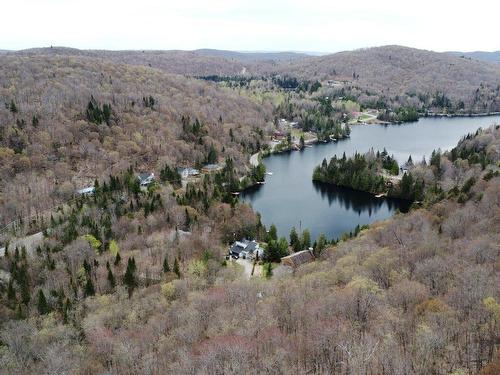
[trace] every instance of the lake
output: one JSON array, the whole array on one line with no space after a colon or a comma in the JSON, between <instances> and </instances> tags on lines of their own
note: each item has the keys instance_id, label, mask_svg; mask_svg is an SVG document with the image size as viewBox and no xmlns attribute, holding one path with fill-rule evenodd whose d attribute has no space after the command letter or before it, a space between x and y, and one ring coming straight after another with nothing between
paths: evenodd
<instances>
[{"instance_id":1,"label":"lake","mask_svg":"<svg viewBox=\"0 0 500 375\"><path fill-rule=\"evenodd\" d=\"M322 232L330 239L339 237L342 233L352 231L357 225L369 224L375 221L388 218L397 210L405 212L409 207L409 202L387 198L376 198L370 194L311 181L313 170L325 157L328 161L334 155L341 157L344 151L348 157L356 152L365 153L371 148L382 151L384 147L401 163L406 161L410 154L415 162L421 161L424 155L428 161L432 150L440 148L446 150L452 149L465 134L474 132L480 127L484 128L495 123L500 124L500 116L482 117L432 118L423 118L416 122L397 125L356 125L351 127L351 137L336 143L318 144L304 150L272 155L262 160L268 171L274 174L266 176L266 184L253 187L240 195L242 200L249 203L262 217L262 222L268 227L274 223L277 227L279 236L288 236L292 227L299 229L309 229L313 240Z\"/></svg>"}]
</instances>

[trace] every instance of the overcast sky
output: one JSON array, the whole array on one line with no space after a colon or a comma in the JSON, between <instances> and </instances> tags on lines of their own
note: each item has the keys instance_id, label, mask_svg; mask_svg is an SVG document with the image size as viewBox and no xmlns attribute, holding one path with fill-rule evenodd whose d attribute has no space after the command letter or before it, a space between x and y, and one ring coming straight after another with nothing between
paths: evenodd
<instances>
[{"instance_id":1,"label":"overcast sky","mask_svg":"<svg viewBox=\"0 0 500 375\"><path fill-rule=\"evenodd\" d=\"M396 44L437 51L458 50L462 51L485 50L500 50L500 31L499 27L500 1L490 0L421 0L417 1L393 0L302 0L195 0L2 0L0 22L0 49L19 49L48 46L66 46L84 49L186 49L211 48L235 50L304 51L333 52L364 47Z\"/></svg>"}]
</instances>

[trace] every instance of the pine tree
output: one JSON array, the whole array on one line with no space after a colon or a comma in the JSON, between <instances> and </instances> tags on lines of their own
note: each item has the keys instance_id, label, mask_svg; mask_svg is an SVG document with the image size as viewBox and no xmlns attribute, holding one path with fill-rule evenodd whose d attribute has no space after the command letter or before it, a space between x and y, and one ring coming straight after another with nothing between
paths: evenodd
<instances>
[{"instance_id":1,"label":"pine tree","mask_svg":"<svg viewBox=\"0 0 500 375\"><path fill-rule=\"evenodd\" d=\"M133 258L129 258L127 264L127 268L125 273L123 279L124 284L128 287L129 297L131 296L134 288L135 288L137 284L135 276L135 261Z\"/></svg>"},{"instance_id":2,"label":"pine tree","mask_svg":"<svg viewBox=\"0 0 500 375\"><path fill-rule=\"evenodd\" d=\"M18 109L14 101L15 100L11 100L9 107L10 111L13 113L17 113L18 111Z\"/></svg>"},{"instance_id":3,"label":"pine tree","mask_svg":"<svg viewBox=\"0 0 500 375\"><path fill-rule=\"evenodd\" d=\"M71 307L71 303L69 299L70 298L66 298L63 309L63 323L66 324L67 324L68 320L68 311L69 311Z\"/></svg>"},{"instance_id":4,"label":"pine tree","mask_svg":"<svg viewBox=\"0 0 500 375\"><path fill-rule=\"evenodd\" d=\"M116 255L114 263L115 266L119 264L120 264L121 260L121 257L119 251Z\"/></svg>"},{"instance_id":5,"label":"pine tree","mask_svg":"<svg viewBox=\"0 0 500 375\"><path fill-rule=\"evenodd\" d=\"M37 308L40 315L44 315L48 313L50 310L46 299L42 289L39 289L38 297L38 301Z\"/></svg>"},{"instance_id":6,"label":"pine tree","mask_svg":"<svg viewBox=\"0 0 500 375\"><path fill-rule=\"evenodd\" d=\"M22 303L18 303L16 307L15 315L15 319L20 320L25 318L24 312L22 307L21 304Z\"/></svg>"},{"instance_id":7,"label":"pine tree","mask_svg":"<svg viewBox=\"0 0 500 375\"><path fill-rule=\"evenodd\" d=\"M85 286L84 293L85 297L93 296L95 295L95 291L94 286L92 282L91 277L87 277L87 281Z\"/></svg>"},{"instance_id":8,"label":"pine tree","mask_svg":"<svg viewBox=\"0 0 500 375\"><path fill-rule=\"evenodd\" d=\"M17 281L20 288L21 298L22 303L26 305L30 302L31 298L27 269L26 265L24 263L19 269L19 271L17 277Z\"/></svg>"},{"instance_id":9,"label":"pine tree","mask_svg":"<svg viewBox=\"0 0 500 375\"><path fill-rule=\"evenodd\" d=\"M9 281L7 292L7 297L9 302L11 302L15 301L16 297L15 289L14 289L13 285L13 281L12 277Z\"/></svg>"},{"instance_id":10,"label":"pine tree","mask_svg":"<svg viewBox=\"0 0 500 375\"><path fill-rule=\"evenodd\" d=\"M111 288L114 288L116 285L116 281L111 269L109 262L107 262L106 266L108 271L107 278L109 284Z\"/></svg>"},{"instance_id":11,"label":"pine tree","mask_svg":"<svg viewBox=\"0 0 500 375\"><path fill-rule=\"evenodd\" d=\"M168 262L168 258L166 255L163 263L163 272L166 273L170 272L170 267Z\"/></svg>"},{"instance_id":12,"label":"pine tree","mask_svg":"<svg viewBox=\"0 0 500 375\"><path fill-rule=\"evenodd\" d=\"M309 248L311 245L311 239L309 230L305 229L302 234L302 242L301 240L302 249L309 249Z\"/></svg>"},{"instance_id":13,"label":"pine tree","mask_svg":"<svg viewBox=\"0 0 500 375\"><path fill-rule=\"evenodd\" d=\"M300 240L296 230L294 226L291 230L290 235L290 245L293 249L295 252L300 251L301 243L300 245Z\"/></svg>"},{"instance_id":14,"label":"pine tree","mask_svg":"<svg viewBox=\"0 0 500 375\"><path fill-rule=\"evenodd\" d=\"M176 257L174 262L173 271L177 276L179 279L181 276L180 270L179 266L179 263L177 257Z\"/></svg>"},{"instance_id":15,"label":"pine tree","mask_svg":"<svg viewBox=\"0 0 500 375\"><path fill-rule=\"evenodd\" d=\"M268 234L268 239L271 240L277 240L277 229L275 225L273 223L270 227Z\"/></svg>"}]
</instances>

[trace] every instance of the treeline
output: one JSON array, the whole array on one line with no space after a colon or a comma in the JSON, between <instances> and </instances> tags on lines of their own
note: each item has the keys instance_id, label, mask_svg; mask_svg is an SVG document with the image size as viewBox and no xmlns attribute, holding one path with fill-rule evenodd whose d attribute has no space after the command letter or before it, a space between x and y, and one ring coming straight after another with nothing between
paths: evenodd
<instances>
[{"instance_id":1,"label":"treeline","mask_svg":"<svg viewBox=\"0 0 500 375\"><path fill-rule=\"evenodd\" d=\"M390 122L396 122L400 123L405 122L411 122L419 120L419 113L416 108L410 107L400 107L393 111L391 111L386 109L381 111L380 112L377 118L380 120Z\"/></svg>"},{"instance_id":2,"label":"treeline","mask_svg":"<svg viewBox=\"0 0 500 375\"><path fill-rule=\"evenodd\" d=\"M399 167L395 159L384 150L375 154L373 150L364 155L356 152L354 156L347 158L345 154L340 158L334 156L328 163L325 158L321 165L317 166L313 172L312 180L350 188L367 192L374 194L387 194L388 196L411 200L421 200L423 197L424 183L422 179L415 178L409 173L403 173L399 182L395 179L390 178L391 175L396 176L399 174ZM408 161L411 162L411 156Z\"/></svg>"}]
</instances>

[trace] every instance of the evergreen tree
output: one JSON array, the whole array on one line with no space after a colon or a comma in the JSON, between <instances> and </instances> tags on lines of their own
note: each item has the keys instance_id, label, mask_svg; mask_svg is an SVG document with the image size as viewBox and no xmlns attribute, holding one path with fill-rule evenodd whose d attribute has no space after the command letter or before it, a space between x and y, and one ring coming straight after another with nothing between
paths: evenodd
<instances>
[{"instance_id":1,"label":"evergreen tree","mask_svg":"<svg viewBox=\"0 0 500 375\"><path fill-rule=\"evenodd\" d=\"M326 236L322 233L319 236L314 248L314 252L315 256L320 256L323 250L326 248L327 242Z\"/></svg>"},{"instance_id":2,"label":"evergreen tree","mask_svg":"<svg viewBox=\"0 0 500 375\"><path fill-rule=\"evenodd\" d=\"M9 302L11 302L15 301L16 297L15 289L14 289L13 285L13 281L12 277L9 281L7 292L7 298Z\"/></svg>"},{"instance_id":3,"label":"evergreen tree","mask_svg":"<svg viewBox=\"0 0 500 375\"><path fill-rule=\"evenodd\" d=\"M70 298L66 298L63 309L63 323L66 324L67 324L68 320L68 313L71 307L71 303L69 299Z\"/></svg>"},{"instance_id":4,"label":"evergreen tree","mask_svg":"<svg viewBox=\"0 0 500 375\"><path fill-rule=\"evenodd\" d=\"M268 235L268 241L271 240L277 240L277 229L275 225L273 223L270 227Z\"/></svg>"},{"instance_id":5,"label":"evergreen tree","mask_svg":"<svg viewBox=\"0 0 500 375\"><path fill-rule=\"evenodd\" d=\"M177 276L179 279L181 276L179 264L177 257L176 257L174 261L173 271Z\"/></svg>"},{"instance_id":6,"label":"evergreen tree","mask_svg":"<svg viewBox=\"0 0 500 375\"><path fill-rule=\"evenodd\" d=\"M297 232L294 226L291 230L290 235L290 245L293 249L294 252L300 251L300 246L301 248L300 241L300 240Z\"/></svg>"},{"instance_id":7,"label":"evergreen tree","mask_svg":"<svg viewBox=\"0 0 500 375\"><path fill-rule=\"evenodd\" d=\"M214 146L212 145L211 145L208 152L206 159L206 160L208 164L212 164L217 162L217 152Z\"/></svg>"},{"instance_id":8,"label":"evergreen tree","mask_svg":"<svg viewBox=\"0 0 500 375\"><path fill-rule=\"evenodd\" d=\"M49 306L46 299L42 289L39 289L38 298L37 308L40 315L44 315L48 313L50 310Z\"/></svg>"},{"instance_id":9,"label":"evergreen tree","mask_svg":"<svg viewBox=\"0 0 500 375\"><path fill-rule=\"evenodd\" d=\"M269 241L266 248L264 252L264 257L267 262L280 262L281 258L288 254L288 243L285 237L281 237L278 241L274 240Z\"/></svg>"},{"instance_id":10,"label":"evergreen tree","mask_svg":"<svg viewBox=\"0 0 500 375\"><path fill-rule=\"evenodd\" d=\"M95 295L95 291L93 283L91 279L91 277L87 277L86 285L85 286L84 293L85 297L93 296Z\"/></svg>"},{"instance_id":11,"label":"evergreen tree","mask_svg":"<svg viewBox=\"0 0 500 375\"><path fill-rule=\"evenodd\" d=\"M163 272L166 273L170 272L170 267L168 262L168 258L166 255L165 258L163 262Z\"/></svg>"},{"instance_id":12,"label":"evergreen tree","mask_svg":"<svg viewBox=\"0 0 500 375\"><path fill-rule=\"evenodd\" d=\"M15 114L16 113L18 112L18 109L13 99L12 99L9 106L10 111Z\"/></svg>"},{"instance_id":13,"label":"evergreen tree","mask_svg":"<svg viewBox=\"0 0 500 375\"><path fill-rule=\"evenodd\" d=\"M111 269L109 262L107 262L106 266L108 271L107 278L109 284L111 288L114 288L116 285L116 281Z\"/></svg>"},{"instance_id":14,"label":"evergreen tree","mask_svg":"<svg viewBox=\"0 0 500 375\"><path fill-rule=\"evenodd\" d=\"M116 255L114 263L115 266L119 265L121 261L121 257L119 251Z\"/></svg>"},{"instance_id":15,"label":"evergreen tree","mask_svg":"<svg viewBox=\"0 0 500 375\"><path fill-rule=\"evenodd\" d=\"M18 303L16 307L15 315L15 319L20 320L25 318L24 310L23 309L21 305L21 303Z\"/></svg>"},{"instance_id":16,"label":"evergreen tree","mask_svg":"<svg viewBox=\"0 0 500 375\"><path fill-rule=\"evenodd\" d=\"M127 263L127 267L123 280L124 284L127 286L129 294L129 298L131 296L134 289L137 285L137 283L135 275L135 261L133 261L133 258L129 258Z\"/></svg>"},{"instance_id":17,"label":"evergreen tree","mask_svg":"<svg viewBox=\"0 0 500 375\"><path fill-rule=\"evenodd\" d=\"M305 249L309 249L310 246L311 248L311 238L310 233L308 229L305 229L302 233L301 243L303 251Z\"/></svg>"},{"instance_id":18,"label":"evergreen tree","mask_svg":"<svg viewBox=\"0 0 500 375\"><path fill-rule=\"evenodd\" d=\"M30 289L29 286L29 282L26 263L25 265L24 263L18 270L17 281L20 288L21 300L23 304L28 305L31 299Z\"/></svg>"}]
</instances>

